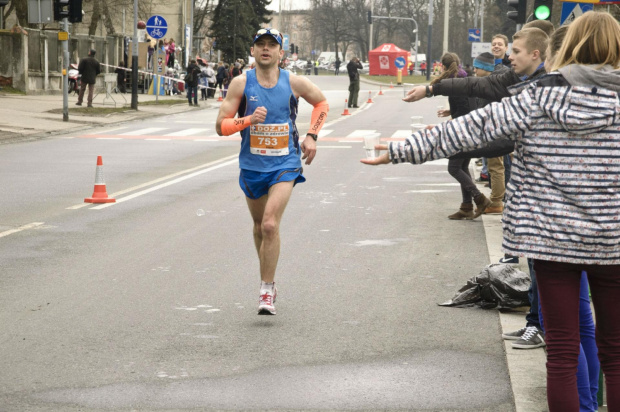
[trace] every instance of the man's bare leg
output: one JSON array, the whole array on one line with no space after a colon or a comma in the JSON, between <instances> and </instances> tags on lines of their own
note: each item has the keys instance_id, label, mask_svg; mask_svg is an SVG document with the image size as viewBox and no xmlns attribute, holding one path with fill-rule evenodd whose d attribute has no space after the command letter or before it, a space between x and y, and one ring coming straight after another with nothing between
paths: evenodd
<instances>
[{"instance_id":1,"label":"man's bare leg","mask_svg":"<svg viewBox=\"0 0 620 412\"><path fill-rule=\"evenodd\" d=\"M261 281L268 283L273 283L280 252L280 244L279 227L283 214L291 195L294 184L294 181L289 181L276 184L270 187L268 194L258 199L250 199L246 197L247 204L254 222L253 232L255 245L259 256Z\"/></svg>"}]
</instances>

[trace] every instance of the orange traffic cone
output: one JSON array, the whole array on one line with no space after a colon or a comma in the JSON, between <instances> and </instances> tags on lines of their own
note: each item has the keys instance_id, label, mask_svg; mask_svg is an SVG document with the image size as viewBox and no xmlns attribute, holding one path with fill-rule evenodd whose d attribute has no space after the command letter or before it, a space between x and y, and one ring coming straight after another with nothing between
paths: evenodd
<instances>
[{"instance_id":1,"label":"orange traffic cone","mask_svg":"<svg viewBox=\"0 0 620 412\"><path fill-rule=\"evenodd\" d=\"M378 95L383 95L382 88L382 86L380 86L380 90Z\"/></svg>"},{"instance_id":2,"label":"orange traffic cone","mask_svg":"<svg viewBox=\"0 0 620 412\"><path fill-rule=\"evenodd\" d=\"M348 99L345 99L345 104L343 113L340 115L350 115L349 111L348 110Z\"/></svg>"},{"instance_id":3,"label":"orange traffic cone","mask_svg":"<svg viewBox=\"0 0 620 412\"><path fill-rule=\"evenodd\" d=\"M373 103L371 96L371 91L369 91L369 97L367 103Z\"/></svg>"},{"instance_id":4,"label":"orange traffic cone","mask_svg":"<svg viewBox=\"0 0 620 412\"><path fill-rule=\"evenodd\" d=\"M104 182L102 157L98 155L97 161L95 181L94 190L93 194L91 198L86 198L83 200L87 203L112 203L116 202L116 199L108 197L106 186Z\"/></svg>"},{"instance_id":5,"label":"orange traffic cone","mask_svg":"<svg viewBox=\"0 0 620 412\"><path fill-rule=\"evenodd\" d=\"M222 89L220 89L220 95L218 99L217 98L217 102L221 102L223 101L222 94Z\"/></svg>"},{"instance_id":6,"label":"orange traffic cone","mask_svg":"<svg viewBox=\"0 0 620 412\"><path fill-rule=\"evenodd\" d=\"M393 87L394 89L393 82L390 82L390 86L391 90Z\"/></svg>"}]
</instances>

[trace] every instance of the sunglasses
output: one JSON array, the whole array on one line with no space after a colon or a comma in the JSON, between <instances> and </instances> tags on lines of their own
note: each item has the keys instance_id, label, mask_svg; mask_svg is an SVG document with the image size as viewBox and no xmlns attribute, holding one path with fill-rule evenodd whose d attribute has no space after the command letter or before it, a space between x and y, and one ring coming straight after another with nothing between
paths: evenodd
<instances>
[{"instance_id":1,"label":"sunglasses","mask_svg":"<svg viewBox=\"0 0 620 412\"><path fill-rule=\"evenodd\" d=\"M282 33L281 33L276 29L271 28L269 29L262 29L258 30L254 36L254 41L255 41L260 37L264 35L269 34L280 39L281 41L282 37Z\"/></svg>"}]
</instances>

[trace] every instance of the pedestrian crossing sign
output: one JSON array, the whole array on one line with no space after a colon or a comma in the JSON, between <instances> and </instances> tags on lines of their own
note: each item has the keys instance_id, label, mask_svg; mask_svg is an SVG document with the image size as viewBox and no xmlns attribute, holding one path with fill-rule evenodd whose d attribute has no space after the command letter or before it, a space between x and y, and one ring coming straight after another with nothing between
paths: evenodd
<instances>
[{"instance_id":1,"label":"pedestrian crossing sign","mask_svg":"<svg viewBox=\"0 0 620 412\"><path fill-rule=\"evenodd\" d=\"M562 12L560 24L565 25L569 24L584 13L593 10L593 3L563 3L562 8Z\"/></svg>"}]
</instances>

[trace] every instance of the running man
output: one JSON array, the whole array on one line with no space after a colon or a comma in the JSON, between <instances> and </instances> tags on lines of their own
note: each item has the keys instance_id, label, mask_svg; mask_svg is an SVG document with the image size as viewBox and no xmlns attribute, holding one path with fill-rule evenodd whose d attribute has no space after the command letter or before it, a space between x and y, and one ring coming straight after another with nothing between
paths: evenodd
<instances>
[{"instance_id":1,"label":"running man","mask_svg":"<svg viewBox=\"0 0 620 412\"><path fill-rule=\"evenodd\" d=\"M294 75L278 67L283 56L282 35L277 29L260 29L254 36L251 52L256 61L256 69L248 70L234 78L230 84L227 95L220 108L216 124L217 135L228 136L240 131L242 139L239 159L240 169L239 184L244 193L253 222L253 236L259 259L261 282L258 315L276 315L275 304L277 292L274 281L280 250L279 225L294 185L305 181L301 161L305 159L305 164L310 166L316 154L316 142L320 130L325 122L329 108L326 100L319 88L304 77ZM311 117L311 126L301 143L295 122L299 97L303 98L314 107Z\"/></svg>"}]
</instances>

